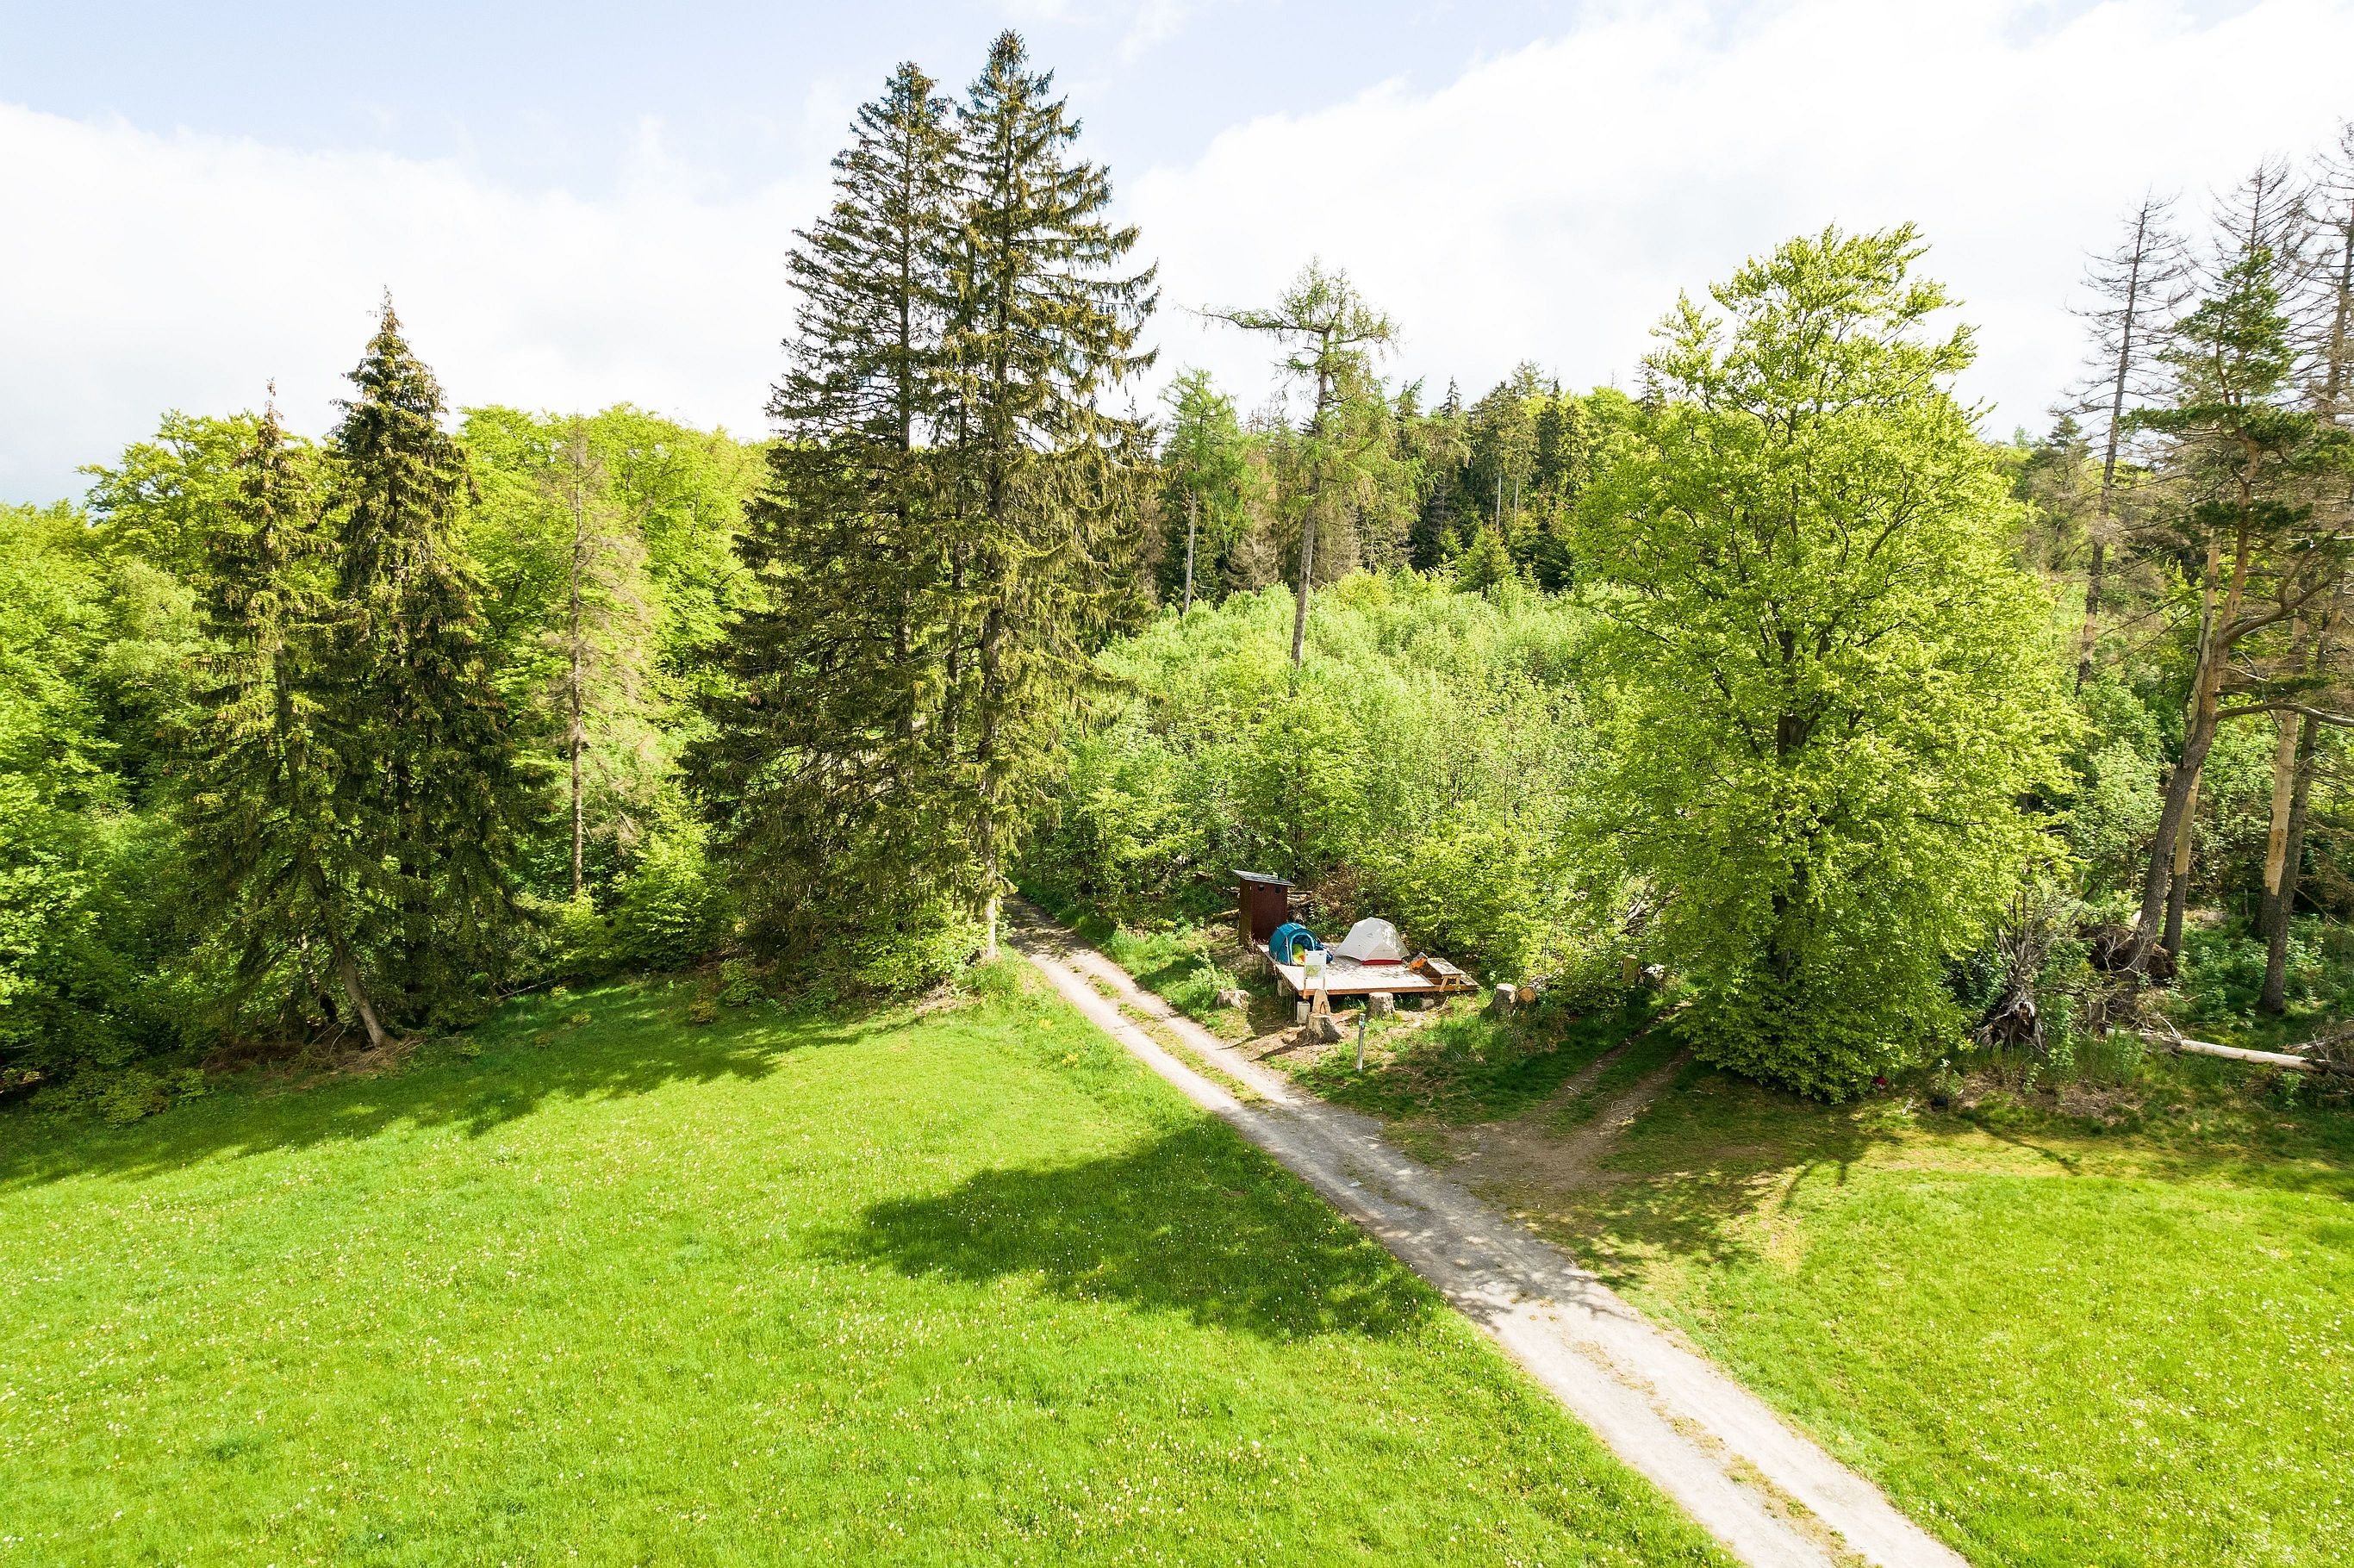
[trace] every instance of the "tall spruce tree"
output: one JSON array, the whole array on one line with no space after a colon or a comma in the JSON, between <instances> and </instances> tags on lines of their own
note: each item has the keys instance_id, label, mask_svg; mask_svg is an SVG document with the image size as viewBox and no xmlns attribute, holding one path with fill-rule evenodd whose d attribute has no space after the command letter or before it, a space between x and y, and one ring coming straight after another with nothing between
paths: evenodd
<instances>
[{"instance_id":1,"label":"tall spruce tree","mask_svg":"<svg viewBox=\"0 0 2354 1568\"><path fill-rule=\"evenodd\" d=\"M717 732L693 758L746 886L756 940L778 949L812 939L846 907L872 927L928 919L958 880L959 845L941 832L952 773L938 743L947 535L934 452L947 395L941 347L949 311L947 262L957 215L952 107L915 64L901 64L879 98L856 111L850 145L835 159L834 199L824 218L799 236L788 267L801 297L785 374L769 402L779 438L769 448L768 483L750 509L740 553L761 584L761 605L740 620L731 642L732 688L711 706Z\"/></svg>"},{"instance_id":2,"label":"tall spruce tree","mask_svg":"<svg viewBox=\"0 0 2354 1568\"><path fill-rule=\"evenodd\" d=\"M519 910L515 896L518 832L540 812L538 791L519 761L515 721L498 692L485 648L475 577L460 538L461 517L472 489L463 448L441 427L446 409L437 381L407 344L388 298L333 439L337 606L320 691L321 726L337 754L338 813L384 911L370 936L384 956L385 988L405 1022L417 1022L495 968Z\"/></svg>"},{"instance_id":3,"label":"tall spruce tree","mask_svg":"<svg viewBox=\"0 0 2354 1568\"><path fill-rule=\"evenodd\" d=\"M377 1047L387 1041L363 966L369 878L336 814L334 760L319 741L312 667L318 654L319 575L326 546L317 532L309 483L272 403L237 463L233 491L208 536L211 571L205 610L216 648L201 716L186 736L185 806L192 913L198 924L223 931L232 951L239 1001L273 978L350 1014Z\"/></svg>"},{"instance_id":4,"label":"tall spruce tree","mask_svg":"<svg viewBox=\"0 0 2354 1568\"><path fill-rule=\"evenodd\" d=\"M946 344L951 395L949 454L954 485L943 747L960 781L972 874L966 887L994 953L1005 866L1051 779L1058 726L1090 673L1089 647L1133 612L1137 504L1150 456L1141 423L1105 412L1101 402L1152 360L1136 343L1155 301L1154 269L1123 270L1137 231L1105 220L1113 192L1106 170L1068 154L1080 129L1045 72L1032 72L1021 37L1010 31L999 36L958 120L962 217L950 264L955 300Z\"/></svg>"}]
</instances>

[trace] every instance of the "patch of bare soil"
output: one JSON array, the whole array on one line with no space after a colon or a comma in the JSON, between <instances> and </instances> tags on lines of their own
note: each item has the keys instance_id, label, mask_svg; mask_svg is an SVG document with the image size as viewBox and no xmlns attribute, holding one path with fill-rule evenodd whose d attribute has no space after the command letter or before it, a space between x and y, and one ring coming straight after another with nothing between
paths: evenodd
<instances>
[{"instance_id":1,"label":"patch of bare soil","mask_svg":"<svg viewBox=\"0 0 2354 1568\"><path fill-rule=\"evenodd\" d=\"M1602 1160L1624 1130L1672 1082L1688 1059L1681 1052L1603 1104L1594 1115L1564 1132L1553 1126L1556 1114L1589 1086L1625 1046L1621 1046L1564 1083L1561 1090L1534 1110L1510 1120L1449 1129L1448 1140L1461 1176L1479 1189L1498 1192L1559 1193L1591 1187L1609 1180L1599 1169Z\"/></svg>"}]
</instances>

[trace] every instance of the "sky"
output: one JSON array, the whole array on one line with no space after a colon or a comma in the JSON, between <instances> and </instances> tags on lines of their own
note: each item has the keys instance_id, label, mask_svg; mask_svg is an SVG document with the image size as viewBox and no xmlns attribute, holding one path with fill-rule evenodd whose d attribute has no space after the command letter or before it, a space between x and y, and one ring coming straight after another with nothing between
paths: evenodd
<instances>
[{"instance_id":1,"label":"sky","mask_svg":"<svg viewBox=\"0 0 2354 1568\"><path fill-rule=\"evenodd\" d=\"M0 0L0 499L47 503L84 490L79 469L153 431L164 409L217 414L259 406L270 383L295 429L323 433L386 291L454 403L586 410L622 401L755 436L793 305L781 262L794 230L817 216L851 112L904 58L952 84L970 79L997 29L1017 26L1068 99L1163 285L1143 407L1176 368L1205 366L1249 408L1278 389L1263 344L1203 322L1197 308L1267 302L1311 255L1345 269L1405 329L1390 374L1476 395L1527 359L1571 387L1633 382L1651 328L1672 303L1797 232L1918 223L1981 348L1962 385L1995 434L2044 426L2083 354L2073 304L2086 250L2105 247L2146 189L2179 192L2191 211L2264 155L2308 154L2354 109L2354 1L1759 0L1737 5L1151 0L720 5L128 5Z\"/></svg>"}]
</instances>

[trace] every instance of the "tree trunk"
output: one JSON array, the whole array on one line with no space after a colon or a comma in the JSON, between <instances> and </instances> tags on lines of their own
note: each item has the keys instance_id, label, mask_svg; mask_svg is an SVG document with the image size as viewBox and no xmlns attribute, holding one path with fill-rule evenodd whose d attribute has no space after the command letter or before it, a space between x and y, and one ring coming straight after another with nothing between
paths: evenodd
<instances>
[{"instance_id":1,"label":"tree trunk","mask_svg":"<svg viewBox=\"0 0 2354 1568\"><path fill-rule=\"evenodd\" d=\"M2289 828L2289 815L2294 789L2300 723L2296 715L2284 711L2276 715L2277 733L2269 809L2268 831L2263 873L2264 895L2260 916L2261 927L2269 932L2273 923L2272 907L2279 895Z\"/></svg>"},{"instance_id":2,"label":"tree trunk","mask_svg":"<svg viewBox=\"0 0 2354 1568\"><path fill-rule=\"evenodd\" d=\"M943 652L943 675L938 753L943 763L955 764L960 726L964 670L965 593L968 573L966 546L961 539L952 539L949 546L949 590Z\"/></svg>"},{"instance_id":3,"label":"tree trunk","mask_svg":"<svg viewBox=\"0 0 2354 1568\"><path fill-rule=\"evenodd\" d=\"M2320 414L2322 422L2334 427L2342 418L2340 401L2345 390L2350 347L2354 349L2354 211L2349 211L2341 226L2341 250L2339 270L2336 284L2331 332L2325 355L2326 367Z\"/></svg>"},{"instance_id":4,"label":"tree trunk","mask_svg":"<svg viewBox=\"0 0 2354 1568\"><path fill-rule=\"evenodd\" d=\"M1291 652L1292 670L1291 687L1296 693L1304 659L1304 641L1310 597L1316 530L1316 507L1312 500L1303 514L1303 531Z\"/></svg>"},{"instance_id":5,"label":"tree trunk","mask_svg":"<svg viewBox=\"0 0 2354 1568\"><path fill-rule=\"evenodd\" d=\"M2097 537L2093 541L2088 568L2084 619L2080 638L2080 650L2074 683L2075 689L2079 692L2091 675L2098 630L2098 610L2105 576L2105 547L2104 539ZM2105 474L2100 521L2105 526L2107 518L2109 482ZM2111 443L2113 466L2115 440L2113 437Z\"/></svg>"},{"instance_id":6,"label":"tree trunk","mask_svg":"<svg viewBox=\"0 0 2354 1568\"><path fill-rule=\"evenodd\" d=\"M2098 609L2103 583L2107 537L2112 522L2115 480L2125 401L2132 372L2134 342L2143 270L2149 242L2150 205L2146 201L2137 216L2120 328L2119 351L2113 376L2096 525L2089 566L2084 613L2075 684L2078 691L2090 677L2098 630Z\"/></svg>"},{"instance_id":7,"label":"tree trunk","mask_svg":"<svg viewBox=\"0 0 2354 1568\"><path fill-rule=\"evenodd\" d=\"M2179 959L2182 949L2182 937L2192 864L2193 836L2200 779L2192 778L2190 808L2184 812L2172 853L2164 935L2160 945Z\"/></svg>"},{"instance_id":8,"label":"tree trunk","mask_svg":"<svg viewBox=\"0 0 2354 1568\"><path fill-rule=\"evenodd\" d=\"M2318 730L2317 721L2308 716L2299 724L2285 812L2278 815L2280 844L2276 853L2268 841L2264 923L2267 947L2266 969L2258 1004L2264 1011L2277 1015L2285 1009L2285 949L2296 897ZM2275 779L2275 810L2280 803L2279 779Z\"/></svg>"},{"instance_id":9,"label":"tree trunk","mask_svg":"<svg viewBox=\"0 0 2354 1568\"><path fill-rule=\"evenodd\" d=\"M2211 537L2203 577L2201 634L2181 757L2168 779L2160 821L2152 842L2149 864L2136 920L2137 936L2128 968L2139 970L2158 939L2171 891L2176 843L2183 833L2202 766L2214 740L2216 708L2229 629L2237 616L2244 590L2251 541L2243 528L2237 542L2232 584L2221 620L2212 613L2221 556L2221 538Z\"/></svg>"},{"instance_id":10,"label":"tree trunk","mask_svg":"<svg viewBox=\"0 0 2354 1568\"><path fill-rule=\"evenodd\" d=\"M569 754L571 839L570 887L572 900L578 901L583 894L585 828L583 779L585 736L583 677L584 663L582 582L585 524L583 498L580 493L581 477L576 471L573 490L573 535L569 578L568 663L567 692L568 713L567 749Z\"/></svg>"},{"instance_id":11,"label":"tree trunk","mask_svg":"<svg viewBox=\"0 0 2354 1568\"><path fill-rule=\"evenodd\" d=\"M382 1049L388 1044L387 1038L361 985L355 962L348 950L338 948L335 954L335 967L338 981L346 998L362 1022L372 1048Z\"/></svg>"},{"instance_id":12,"label":"tree trunk","mask_svg":"<svg viewBox=\"0 0 2354 1568\"><path fill-rule=\"evenodd\" d=\"M1296 694L1304 660L1304 642L1310 598L1318 510L1321 489L1315 466L1311 462L1310 489L1303 513L1303 530L1292 645L1291 690ZM1331 397L1331 334L1325 334L1323 352L1319 355L1317 399L1310 424L1311 438L1320 438L1324 430L1328 402ZM1311 457L1321 461L1320 446L1311 446Z\"/></svg>"},{"instance_id":13,"label":"tree trunk","mask_svg":"<svg viewBox=\"0 0 2354 1568\"><path fill-rule=\"evenodd\" d=\"M1000 897L999 780L996 776L999 733L999 703L1002 695L1003 612L1000 605L993 602L983 617L979 659L981 687L976 715L978 730L975 758L979 793L978 835L985 892L986 939L982 956L992 961L998 955L998 918Z\"/></svg>"},{"instance_id":14,"label":"tree trunk","mask_svg":"<svg viewBox=\"0 0 2354 1568\"><path fill-rule=\"evenodd\" d=\"M1193 591L1197 524L1197 493L1188 488L1188 530L1183 600L1182 615L1189 615L1193 597Z\"/></svg>"}]
</instances>

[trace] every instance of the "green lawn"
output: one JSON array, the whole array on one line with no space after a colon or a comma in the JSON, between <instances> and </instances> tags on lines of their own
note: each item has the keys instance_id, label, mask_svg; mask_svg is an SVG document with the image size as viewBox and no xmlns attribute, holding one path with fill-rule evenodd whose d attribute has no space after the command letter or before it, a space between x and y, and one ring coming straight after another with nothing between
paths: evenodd
<instances>
[{"instance_id":1,"label":"green lawn","mask_svg":"<svg viewBox=\"0 0 2354 1568\"><path fill-rule=\"evenodd\" d=\"M127 1128L0 1117L0 1561L44 1563L1421 1562L1670 1563L1722 1561L1688 1524L1424 1289L1300 1186L1140 1071L1059 1003L998 970L991 996L962 1007L847 1022L748 1009L687 1027L688 987L621 988L515 1004L468 1044L440 1044L383 1077L234 1086Z\"/></svg>"},{"instance_id":2,"label":"green lawn","mask_svg":"<svg viewBox=\"0 0 2354 1568\"><path fill-rule=\"evenodd\" d=\"M2280 1108L2253 1099L2243 1068L2186 1061L2147 1069L2141 1125L2110 1129L2017 1102L1956 1116L1910 1112L1902 1099L1827 1110L1697 1067L1628 1130L1608 1166L1619 1181L1553 1209L1546 1226L1653 1312L1677 1322L1723 1363L1982 1564L2342 1564L2354 1561L2354 1115Z\"/></svg>"}]
</instances>

